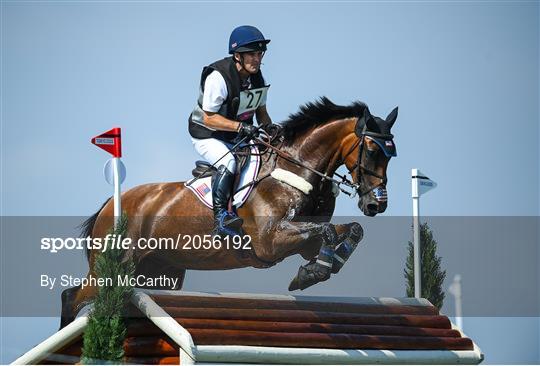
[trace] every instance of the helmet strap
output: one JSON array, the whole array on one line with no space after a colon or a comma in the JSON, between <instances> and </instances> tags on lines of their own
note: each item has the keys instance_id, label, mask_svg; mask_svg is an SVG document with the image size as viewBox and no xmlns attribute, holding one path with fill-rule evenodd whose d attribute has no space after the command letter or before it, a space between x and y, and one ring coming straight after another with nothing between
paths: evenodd
<instances>
[{"instance_id":1,"label":"helmet strap","mask_svg":"<svg viewBox=\"0 0 540 366\"><path fill-rule=\"evenodd\" d=\"M237 60L236 57L233 56L234 62L240 64L243 70L245 70L248 74L248 75L250 74L248 70L245 68L244 59L243 53L239 53L240 57L240 60Z\"/></svg>"}]
</instances>

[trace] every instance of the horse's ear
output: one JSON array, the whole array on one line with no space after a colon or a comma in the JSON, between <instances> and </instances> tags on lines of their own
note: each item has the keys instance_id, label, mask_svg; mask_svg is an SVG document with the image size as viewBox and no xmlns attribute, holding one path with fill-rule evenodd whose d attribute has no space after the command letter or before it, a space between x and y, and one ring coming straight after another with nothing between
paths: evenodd
<instances>
[{"instance_id":1,"label":"horse's ear","mask_svg":"<svg viewBox=\"0 0 540 366\"><path fill-rule=\"evenodd\" d=\"M363 119L366 125L368 131L379 132L379 127L373 116L371 115L370 110L366 108L364 112Z\"/></svg>"},{"instance_id":2,"label":"horse's ear","mask_svg":"<svg viewBox=\"0 0 540 366\"><path fill-rule=\"evenodd\" d=\"M366 123L368 132L369 131L376 132L380 132L380 129L375 119L371 116L367 119Z\"/></svg>"},{"instance_id":3,"label":"horse's ear","mask_svg":"<svg viewBox=\"0 0 540 366\"><path fill-rule=\"evenodd\" d=\"M367 130L372 131L373 131L373 123L375 122L371 113L367 107L364 109L364 113L363 111L362 116L359 121L362 126L366 126Z\"/></svg>"},{"instance_id":4,"label":"horse's ear","mask_svg":"<svg viewBox=\"0 0 540 366\"><path fill-rule=\"evenodd\" d=\"M369 109L366 107L362 112L362 113L359 118L359 121L364 124L367 118L366 117L370 115Z\"/></svg>"},{"instance_id":5,"label":"horse's ear","mask_svg":"<svg viewBox=\"0 0 540 366\"><path fill-rule=\"evenodd\" d=\"M395 107L385 119L391 128L392 127L396 120L398 115L398 107Z\"/></svg>"}]
</instances>

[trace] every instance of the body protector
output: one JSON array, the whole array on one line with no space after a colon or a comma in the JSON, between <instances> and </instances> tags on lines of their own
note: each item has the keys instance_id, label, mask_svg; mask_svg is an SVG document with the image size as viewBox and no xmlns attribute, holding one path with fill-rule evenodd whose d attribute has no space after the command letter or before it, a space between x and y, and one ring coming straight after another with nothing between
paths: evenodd
<instances>
[{"instance_id":1,"label":"body protector","mask_svg":"<svg viewBox=\"0 0 540 366\"><path fill-rule=\"evenodd\" d=\"M207 77L214 71L218 71L224 78L227 88L228 94L226 99L217 113L229 119L253 124L253 117L256 110L266 98L266 94L269 86L266 86L260 69L256 74L250 75L251 86L247 88L242 86L240 76L235 64L233 57L227 57L203 68L199 89L199 95L196 106L189 117L189 132L191 136L198 139L215 138L232 143L237 136L237 132L223 131L218 131L209 127L204 124L202 105L204 90L204 84Z\"/></svg>"}]
</instances>

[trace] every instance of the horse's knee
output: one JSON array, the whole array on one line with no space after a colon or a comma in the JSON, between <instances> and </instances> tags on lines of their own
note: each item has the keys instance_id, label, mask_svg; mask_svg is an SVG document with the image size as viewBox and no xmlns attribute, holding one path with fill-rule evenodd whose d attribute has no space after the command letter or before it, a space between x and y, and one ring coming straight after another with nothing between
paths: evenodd
<instances>
[{"instance_id":1,"label":"horse's knee","mask_svg":"<svg viewBox=\"0 0 540 366\"><path fill-rule=\"evenodd\" d=\"M333 224L327 223L323 224L322 223L321 233L325 244L333 246L338 244L338 235L335 228Z\"/></svg>"},{"instance_id":2,"label":"horse's knee","mask_svg":"<svg viewBox=\"0 0 540 366\"><path fill-rule=\"evenodd\" d=\"M350 224L350 238L357 243L362 240L363 236L363 229L359 223L354 222Z\"/></svg>"}]
</instances>

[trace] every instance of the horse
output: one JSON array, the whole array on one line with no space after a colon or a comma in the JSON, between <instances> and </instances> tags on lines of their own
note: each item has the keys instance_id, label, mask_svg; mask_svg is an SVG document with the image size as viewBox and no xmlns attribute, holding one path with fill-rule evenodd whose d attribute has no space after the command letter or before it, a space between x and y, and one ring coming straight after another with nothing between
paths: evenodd
<instances>
[{"instance_id":1,"label":"horse","mask_svg":"<svg viewBox=\"0 0 540 366\"><path fill-rule=\"evenodd\" d=\"M150 288L181 289L186 270L222 270L247 267L267 268L292 255L299 254L310 262L300 267L288 290L304 289L337 274L363 237L362 226L357 222L335 225L330 223L336 204L336 187L346 192L342 185L346 186L358 195L358 207L368 217L385 211L387 206L386 186L388 161L396 154L391 129L397 118L397 107L384 119L372 115L365 103L357 101L347 106L336 105L324 97L303 106L282 123L279 133L269 142L260 141L266 149L261 158L263 162L248 200L238 210L238 215L244 219L243 229L249 241L249 248L242 240L242 247L226 245L185 249L185 244L175 249L132 248L127 253L135 263L135 275L143 275L149 278L163 276L178 279L175 288L154 285ZM128 216L127 233L134 241L140 238L174 238L180 233L186 238L206 235L212 232L213 214L182 182L141 184L121 194L123 213ZM62 327L68 324L82 307L91 302L98 289L92 285L83 288L77 287L64 290L62 294ZM99 210L82 225L82 237L104 238L113 224L113 201L109 198ZM274 178L271 173L279 168L294 174L295 179L309 183L312 188L309 192L301 191L295 186ZM95 263L99 250L86 250L90 269L86 278L95 277ZM340 175L335 171L344 164L351 176Z\"/></svg>"}]
</instances>

